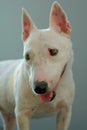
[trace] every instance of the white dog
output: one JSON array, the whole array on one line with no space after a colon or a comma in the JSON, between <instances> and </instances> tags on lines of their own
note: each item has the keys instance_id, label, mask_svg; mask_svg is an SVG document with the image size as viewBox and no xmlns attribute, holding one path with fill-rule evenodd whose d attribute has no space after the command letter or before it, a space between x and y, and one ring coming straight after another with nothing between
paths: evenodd
<instances>
[{"instance_id":1,"label":"white dog","mask_svg":"<svg viewBox=\"0 0 87 130\"><path fill-rule=\"evenodd\" d=\"M72 65L73 55L72 46L70 38L71 27L69 22L63 10L57 2L54 2L51 9L49 27L48 29L39 30L35 25L26 11L23 8L22 17L22 37L24 45L23 59L22 60L18 60L6 61L0 62L0 110L2 115L4 126L4 130L13 130L15 122L16 121L18 130L29 130L29 122L30 118L34 118L48 116L58 113L57 120L57 130L67 130L68 128L71 116L71 112L74 95L74 83L71 68L72 70Z\"/></svg>"}]
</instances>

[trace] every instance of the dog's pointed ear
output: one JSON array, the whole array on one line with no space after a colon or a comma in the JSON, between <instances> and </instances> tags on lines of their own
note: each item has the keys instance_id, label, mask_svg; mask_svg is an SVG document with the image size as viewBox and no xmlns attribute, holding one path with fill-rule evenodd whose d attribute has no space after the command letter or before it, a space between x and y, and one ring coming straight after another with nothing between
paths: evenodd
<instances>
[{"instance_id":1,"label":"dog's pointed ear","mask_svg":"<svg viewBox=\"0 0 87 130\"><path fill-rule=\"evenodd\" d=\"M23 8L22 9L22 38L24 42L29 36L31 31L35 28L36 28L31 18L28 14L26 10Z\"/></svg>"},{"instance_id":2,"label":"dog's pointed ear","mask_svg":"<svg viewBox=\"0 0 87 130\"><path fill-rule=\"evenodd\" d=\"M58 32L68 34L66 35L70 35L71 31L71 26L67 18L67 17L64 12L60 5L59 6L58 2L55 1L52 6L51 8L50 17L50 21L49 25L50 23L50 28L52 28Z\"/></svg>"}]
</instances>

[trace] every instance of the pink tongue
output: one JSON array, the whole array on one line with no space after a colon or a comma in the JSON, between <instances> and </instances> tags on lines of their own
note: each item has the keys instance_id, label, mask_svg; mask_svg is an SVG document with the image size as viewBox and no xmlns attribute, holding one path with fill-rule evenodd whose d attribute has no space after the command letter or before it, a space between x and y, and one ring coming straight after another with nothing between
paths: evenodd
<instances>
[{"instance_id":1,"label":"pink tongue","mask_svg":"<svg viewBox=\"0 0 87 130\"><path fill-rule=\"evenodd\" d=\"M49 93L40 95L40 99L43 103L47 103L47 102L51 101L51 99L53 96L53 92L52 91L50 92Z\"/></svg>"}]
</instances>

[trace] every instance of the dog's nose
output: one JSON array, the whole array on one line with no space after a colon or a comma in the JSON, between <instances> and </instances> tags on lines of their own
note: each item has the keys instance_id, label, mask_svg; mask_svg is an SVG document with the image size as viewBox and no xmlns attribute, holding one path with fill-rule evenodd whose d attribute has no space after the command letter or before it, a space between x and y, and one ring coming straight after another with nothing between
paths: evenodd
<instances>
[{"instance_id":1,"label":"dog's nose","mask_svg":"<svg viewBox=\"0 0 87 130\"><path fill-rule=\"evenodd\" d=\"M43 81L40 82L36 81L34 83L34 91L38 94L45 94L47 91L48 86L47 82Z\"/></svg>"}]
</instances>

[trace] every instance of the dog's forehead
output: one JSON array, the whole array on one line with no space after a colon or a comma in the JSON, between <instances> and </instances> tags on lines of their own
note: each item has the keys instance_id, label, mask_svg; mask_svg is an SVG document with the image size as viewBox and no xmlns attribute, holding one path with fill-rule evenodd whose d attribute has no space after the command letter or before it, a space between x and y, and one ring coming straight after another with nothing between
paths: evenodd
<instances>
[{"instance_id":1,"label":"dog's forehead","mask_svg":"<svg viewBox=\"0 0 87 130\"><path fill-rule=\"evenodd\" d=\"M43 50L43 49L48 47L49 48L57 48L58 49L63 48L69 46L68 44L70 43L70 39L62 35L61 35L53 30L47 29L40 29L42 30L37 30L33 31L28 39L25 43L27 49L25 50L29 49L34 51Z\"/></svg>"},{"instance_id":2,"label":"dog's forehead","mask_svg":"<svg viewBox=\"0 0 87 130\"><path fill-rule=\"evenodd\" d=\"M43 29L39 31L41 32L41 38L42 44L48 45L50 47L56 48L60 48L61 45L64 45L64 47L69 40L68 38L63 35L62 35L59 33L58 33L55 31L51 29Z\"/></svg>"}]
</instances>

